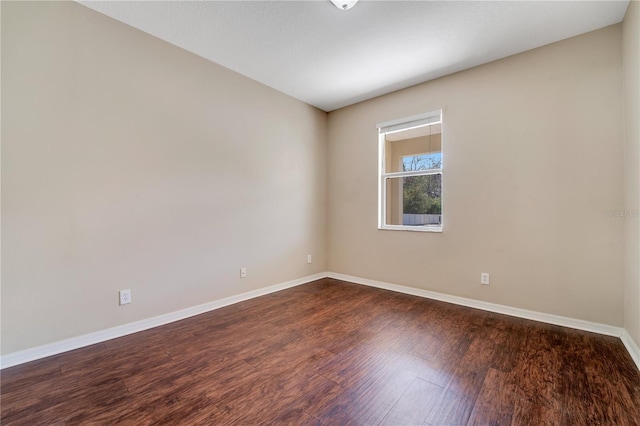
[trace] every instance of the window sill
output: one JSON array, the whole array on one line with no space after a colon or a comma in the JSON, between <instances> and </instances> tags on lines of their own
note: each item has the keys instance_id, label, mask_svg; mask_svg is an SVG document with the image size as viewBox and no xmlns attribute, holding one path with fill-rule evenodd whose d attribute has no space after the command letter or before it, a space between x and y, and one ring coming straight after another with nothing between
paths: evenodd
<instances>
[{"instance_id":1,"label":"window sill","mask_svg":"<svg viewBox=\"0 0 640 426\"><path fill-rule=\"evenodd\" d=\"M429 232L442 233L443 229L441 225L439 226L413 226L391 225L385 225L377 227L380 230L392 230L399 231L422 232Z\"/></svg>"}]
</instances>

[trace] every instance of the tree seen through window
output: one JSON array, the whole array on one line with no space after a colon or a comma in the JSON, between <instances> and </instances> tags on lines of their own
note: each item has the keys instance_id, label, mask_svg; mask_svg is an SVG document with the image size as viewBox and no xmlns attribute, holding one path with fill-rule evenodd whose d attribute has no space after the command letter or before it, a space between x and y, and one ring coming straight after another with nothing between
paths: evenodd
<instances>
[{"instance_id":1,"label":"tree seen through window","mask_svg":"<svg viewBox=\"0 0 640 426\"><path fill-rule=\"evenodd\" d=\"M410 176L404 177L403 186L403 212L406 214L441 214L441 174L429 174L431 175ZM416 155L403 157L402 162L403 171L421 171L442 168L442 157L440 152L436 153Z\"/></svg>"}]
</instances>

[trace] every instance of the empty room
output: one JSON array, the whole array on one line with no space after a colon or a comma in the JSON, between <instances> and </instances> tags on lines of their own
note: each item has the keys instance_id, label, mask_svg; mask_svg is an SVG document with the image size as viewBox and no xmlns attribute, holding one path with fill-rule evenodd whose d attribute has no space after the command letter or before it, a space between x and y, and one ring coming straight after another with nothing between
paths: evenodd
<instances>
[{"instance_id":1,"label":"empty room","mask_svg":"<svg viewBox=\"0 0 640 426\"><path fill-rule=\"evenodd\" d=\"M371 0L241 1L2 1L1 6L1 249L0 424L5 425L452 425L640 425L640 1L381 1Z\"/></svg>"}]
</instances>

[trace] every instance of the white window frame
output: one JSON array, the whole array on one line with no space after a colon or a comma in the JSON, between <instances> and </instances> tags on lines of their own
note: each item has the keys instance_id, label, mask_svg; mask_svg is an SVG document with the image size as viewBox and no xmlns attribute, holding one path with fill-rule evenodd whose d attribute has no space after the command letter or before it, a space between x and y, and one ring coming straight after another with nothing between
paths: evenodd
<instances>
[{"instance_id":1,"label":"white window frame","mask_svg":"<svg viewBox=\"0 0 640 426\"><path fill-rule=\"evenodd\" d=\"M386 171L385 135L414 128L442 124L442 110L438 110L432 112L386 122L377 125L379 137L378 136L379 150L378 211L378 229L385 230L395 230L425 232L443 232L444 219L443 214L440 225L409 226L405 225L392 225L386 223L387 219L386 215L387 205L386 180L389 178L399 178L411 176L417 176L437 174L443 175L443 168L414 171L390 172ZM445 132L442 128L441 135ZM442 136L442 147L444 137ZM444 213L444 205L442 210Z\"/></svg>"}]
</instances>

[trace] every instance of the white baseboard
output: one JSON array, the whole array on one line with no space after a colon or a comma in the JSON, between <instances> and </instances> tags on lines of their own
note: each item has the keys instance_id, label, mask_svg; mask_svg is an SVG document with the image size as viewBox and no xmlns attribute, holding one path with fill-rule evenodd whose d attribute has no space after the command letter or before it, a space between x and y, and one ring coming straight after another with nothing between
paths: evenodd
<instances>
[{"instance_id":1,"label":"white baseboard","mask_svg":"<svg viewBox=\"0 0 640 426\"><path fill-rule=\"evenodd\" d=\"M39 359L76 349L145 330L194 316L226 306L278 291L293 287L326 277L326 273L320 273L233 296L150 318L79 336L25 350L4 355L0 357L0 369L6 368Z\"/></svg>"},{"instance_id":2,"label":"white baseboard","mask_svg":"<svg viewBox=\"0 0 640 426\"><path fill-rule=\"evenodd\" d=\"M623 329L623 332L620 338L628 351L630 355L640 370L640 348L625 329Z\"/></svg>"},{"instance_id":3,"label":"white baseboard","mask_svg":"<svg viewBox=\"0 0 640 426\"><path fill-rule=\"evenodd\" d=\"M407 294L441 301L492 312L566 327L620 338L640 371L640 350L628 333L624 328L545 313L533 311L456 296L410 287L343 274L328 272L326 277Z\"/></svg>"},{"instance_id":4,"label":"white baseboard","mask_svg":"<svg viewBox=\"0 0 640 426\"><path fill-rule=\"evenodd\" d=\"M305 277L233 296L162 315L45 345L9 354L0 357L0 369L6 368L50 356L98 343L184 319L233 304L278 291L304 284L327 277L426 298L517 317L620 338L640 371L640 348L624 328L517 308L410 287L338 273L326 272Z\"/></svg>"}]
</instances>

